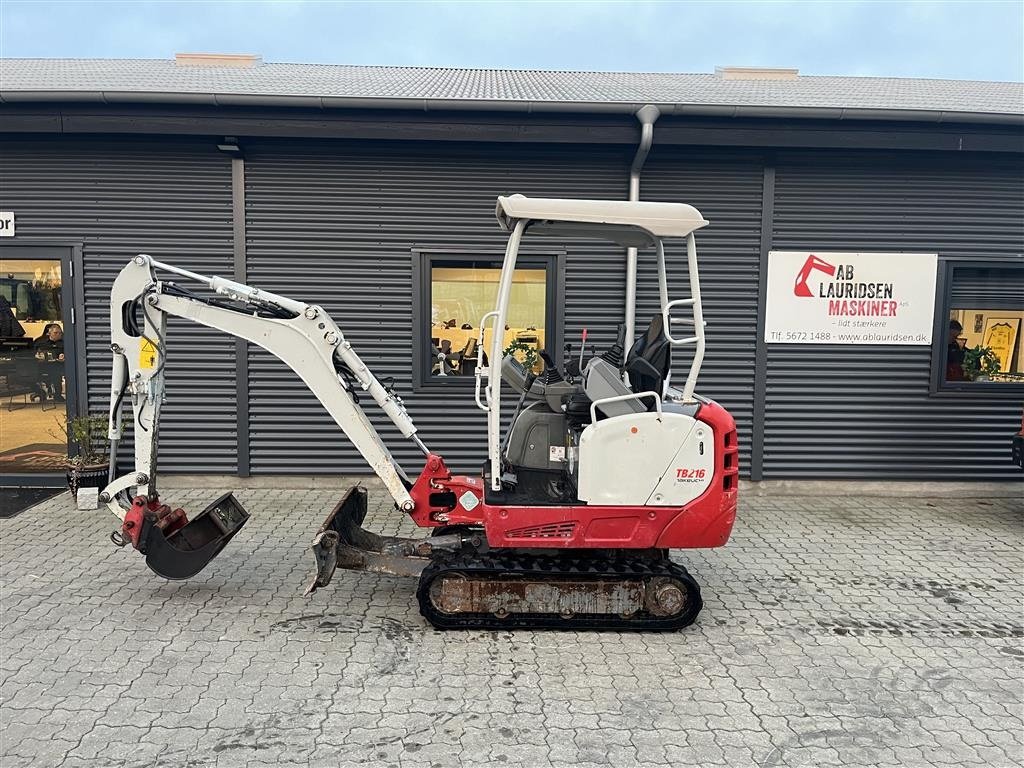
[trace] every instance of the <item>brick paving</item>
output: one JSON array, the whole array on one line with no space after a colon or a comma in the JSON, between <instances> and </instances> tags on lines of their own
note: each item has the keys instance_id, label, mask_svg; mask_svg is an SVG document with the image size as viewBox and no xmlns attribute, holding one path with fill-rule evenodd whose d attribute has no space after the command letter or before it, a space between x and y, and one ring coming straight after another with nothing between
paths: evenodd
<instances>
[{"instance_id":1,"label":"brick paving","mask_svg":"<svg viewBox=\"0 0 1024 768\"><path fill-rule=\"evenodd\" d=\"M679 554L704 588L705 608L696 625L677 634L438 632L427 627L414 606L414 581L339 571L332 584L309 599L300 595L313 567L307 542L338 494L326 491L244 490L236 494L253 515L245 529L199 578L172 584L152 575L135 552L114 548L106 538L116 520L108 514L75 512L65 494L0 524L2 681L0 766L15 767L396 766L415 768L466 766L1004 766L1024 764L1023 502L1014 500L744 497L733 539L725 549ZM375 490L368 526L390 534L412 530ZM201 509L215 492L174 491L167 499Z\"/></svg>"}]
</instances>

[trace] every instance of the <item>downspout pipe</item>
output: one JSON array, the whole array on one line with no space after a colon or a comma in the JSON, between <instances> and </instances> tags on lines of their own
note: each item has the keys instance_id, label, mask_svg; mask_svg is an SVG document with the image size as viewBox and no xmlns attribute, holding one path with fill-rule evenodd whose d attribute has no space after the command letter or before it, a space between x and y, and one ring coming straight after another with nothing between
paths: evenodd
<instances>
[{"instance_id":1,"label":"downspout pipe","mask_svg":"<svg viewBox=\"0 0 1024 768\"><path fill-rule=\"evenodd\" d=\"M640 175L653 142L654 124L661 114L659 108L653 105L646 105L635 113L641 124L641 138L630 171L628 201L636 201L640 200ZM635 327L638 251L634 246L627 249L625 316L626 336L625 352L628 353L635 337Z\"/></svg>"}]
</instances>

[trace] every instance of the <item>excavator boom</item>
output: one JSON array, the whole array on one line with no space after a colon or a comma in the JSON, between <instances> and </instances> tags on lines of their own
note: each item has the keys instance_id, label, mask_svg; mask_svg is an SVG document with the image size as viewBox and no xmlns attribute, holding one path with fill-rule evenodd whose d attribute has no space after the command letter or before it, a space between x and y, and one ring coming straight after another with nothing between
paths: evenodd
<instances>
[{"instance_id":1,"label":"excavator boom","mask_svg":"<svg viewBox=\"0 0 1024 768\"><path fill-rule=\"evenodd\" d=\"M137 544L143 523L144 511L154 512L162 534L176 533L181 510L164 510L157 498L157 449L160 414L165 395L167 316L182 317L257 344L278 357L302 379L382 481L398 507L408 513L414 506L408 490L412 485L355 399L359 389L368 393L404 435L426 451L399 396L376 379L333 320L320 306L308 304L218 277L208 277L156 261L147 255L139 255L124 267L116 279L111 294L111 348L114 355L108 435L115 449L122 436L121 413L126 400L131 403L134 431L134 470L121 477L113 477L116 462L111 463L111 476L101 498L115 515L133 526L120 537ZM215 503L223 531L203 537L203 543L235 533L244 521L237 501L222 499ZM160 279L162 274L182 277L205 286L213 295L204 297L174 282ZM194 554L200 543L192 542L187 551ZM226 541L219 541L214 556Z\"/></svg>"}]
</instances>

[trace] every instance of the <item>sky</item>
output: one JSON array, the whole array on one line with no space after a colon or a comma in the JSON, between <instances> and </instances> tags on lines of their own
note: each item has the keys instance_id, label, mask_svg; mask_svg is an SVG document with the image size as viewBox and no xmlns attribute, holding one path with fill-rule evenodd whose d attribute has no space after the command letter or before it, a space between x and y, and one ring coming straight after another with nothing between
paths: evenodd
<instances>
[{"instance_id":1,"label":"sky","mask_svg":"<svg viewBox=\"0 0 1024 768\"><path fill-rule=\"evenodd\" d=\"M804 74L1024 81L1024 3L1020 0L825 2L534 2L347 2L267 0L263 2L161 2L0 0L0 57L171 58L178 52L255 53L272 62L652 72L712 72L716 66L772 66L797 68Z\"/></svg>"}]
</instances>

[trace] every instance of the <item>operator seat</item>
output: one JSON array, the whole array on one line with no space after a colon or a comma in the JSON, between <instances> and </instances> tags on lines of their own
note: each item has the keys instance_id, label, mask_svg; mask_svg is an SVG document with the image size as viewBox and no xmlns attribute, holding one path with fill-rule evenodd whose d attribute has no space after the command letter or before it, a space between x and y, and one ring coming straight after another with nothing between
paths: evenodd
<instances>
[{"instance_id":1,"label":"operator seat","mask_svg":"<svg viewBox=\"0 0 1024 768\"><path fill-rule=\"evenodd\" d=\"M671 345L664 333L663 318L661 314L654 314L645 334L636 341L631 348L626 360L625 369L634 392L653 391L663 397L671 370Z\"/></svg>"}]
</instances>

